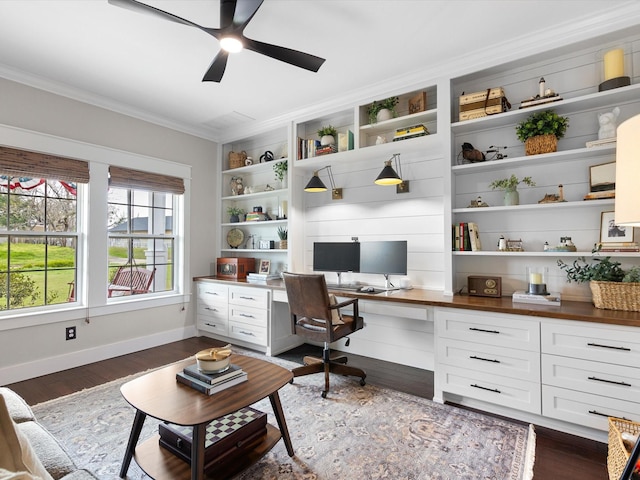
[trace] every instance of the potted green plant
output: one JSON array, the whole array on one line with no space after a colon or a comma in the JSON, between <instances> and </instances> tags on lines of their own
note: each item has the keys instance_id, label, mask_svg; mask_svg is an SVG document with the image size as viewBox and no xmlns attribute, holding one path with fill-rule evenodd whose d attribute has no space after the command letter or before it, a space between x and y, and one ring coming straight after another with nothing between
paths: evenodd
<instances>
[{"instance_id":1,"label":"potted green plant","mask_svg":"<svg viewBox=\"0 0 640 480\"><path fill-rule=\"evenodd\" d=\"M513 174L508 178L495 180L488 186L494 190L497 189L504 190L504 205L508 206L511 205L519 205L519 194L516 187L521 183L523 183L529 186L536 186L535 182L528 176L519 179Z\"/></svg>"},{"instance_id":2,"label":"potted green plant","mask_svg":"<svg viewBox=\"0 0 640 480\"><path fill-rule=\"evenodd\" d=\"M281 188L287 188L286 178L288 170L288 161L281 161L273 165L273 171L274 169L276 179L281 182Z\"/></svg>"},{"instance_id":3,"label":"potted green plant","mask_svg":"<svg viewBox=\"0 0 640 480\"><path fill-rule=\"evenodd\" d=\"M287 249L288 245L288 231L286 228L282 227L278 227L277 232L279 239L280 239L279 246L280 249Z\"/></svg>"},{"instance_id":4,"label":"potted green plant","mask_svg":"<svg viewBox=\"0 0 640 480\"><path fill-rule=\"evenodd\" d=\"M246 213L244 209L238 207L232 206L227 208L227 212L230 216L230 223L236 223L240 222L240 216L245 214Z\"/></svg>"},{"instance_id":5,"label":"potted green plant","mask_svg":"<svg viewBox=\"0 0 640 480\"><path fill-rule=\"evenodd\" d=\"M320 138L321 145L328 145L335 144L335 138L337 134L336 128L331 125L327 125L329 126L324 126L319 129L317 133Z\"/></svg>"},{"instance_id":6,"label":"potted green plant","mask_svg":"<svg viewBox=\"0 0 640 480\"><path fill-rule=\"evenodd\" d=\"M397 96L392 97L379 101L374 101L367 109L370 124L373 124L379 121L387 120L397 116L395 108L399 100Z\"/></svg>"},{"instance_id":7,"label":"potted green plant","mask_svg":"<svg viewBox=\"0 0 640 480\"><path fill-rule=\"evenodd\" d=\"M640 311L640 267L633 267L626 271L622 269L620 262L614 261L608 257L593 257L592 262L587 262L585 257L580 257L569 264L561 260L557 260L557 264L566 274L568 282L588 283L591 290L593 302L596 308L632 311Z\"/></svg>"},{"instance_id":8,"label":"potted green plant","mask_svg":"<svg viewBox=\"0 0 640 480\"><path fill-rule=\"evenodd\" d=\"M557 145L558 139L562 138L565 134L569 123L569 118L558 115L554 110L546 110L536 112L530 115L516 126L516 134L519 140L525 143L525 149L526 155L533 155L554 152L557 150Z\"/></svg>"}]
</instances>

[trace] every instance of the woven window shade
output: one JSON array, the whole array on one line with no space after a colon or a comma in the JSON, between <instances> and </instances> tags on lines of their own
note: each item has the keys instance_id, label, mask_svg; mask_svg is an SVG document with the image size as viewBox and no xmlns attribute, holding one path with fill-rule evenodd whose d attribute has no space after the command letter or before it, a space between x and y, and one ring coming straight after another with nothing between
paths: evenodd
<instances>
[{"instance_id":1,"label":"woven window shade","mask_svg":"<svg viewBox=\"0 0 640 480\"><path fill-rule=\"evenodd\" d=\"M43 178L60 180L65 182L84 183L89 183L89 164L85 161L52 155L29 151L0 146L0 173L10 176L34 178Z\"/></svg>"},{"instance_id":2,"label":"woven window shade","mask_svg":"<svg viewBox=\"0 0 640 480\"><path fill-rule=\"evenodd\" d=\"M146 172L119 167L114 166L110 166L109 170L110 176L110 187L122 188L146 190L176 194L183 194L185 190L184 179L165 175Z\"/></svg>"}]
</instances>

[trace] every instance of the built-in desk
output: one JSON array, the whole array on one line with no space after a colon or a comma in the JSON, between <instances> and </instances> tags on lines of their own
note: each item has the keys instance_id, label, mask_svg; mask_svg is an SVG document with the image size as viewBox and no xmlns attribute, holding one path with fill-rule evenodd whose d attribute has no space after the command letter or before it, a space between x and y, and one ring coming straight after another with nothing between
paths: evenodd
<instances>
[{"instance_id":1,"label":"built-in desk","mask_svg":"<svg viewBox=\"0 0 640 480\"><path fill-rule=\"evenodd\" d=\"M355 333L347 350L337 342L334 349L434 371L434 401L449 401L605 442L608 416L618 416L640 422L640 328L640 313L597 309L587 302L563 301L561 307L512 303L511 298L470 297L462 295L446 296L438 292L415 289L391 291L375 294L344 290L333 290L338 297L359 298L360 311L365 319L365 328ZM286 293L282 281L273 281L262 284L222 280L211 277L194 278L197 284L269 292L271 301L266 350L268 354L276 354L300 343L290 332Z\"/></svg>"}]
</instances>

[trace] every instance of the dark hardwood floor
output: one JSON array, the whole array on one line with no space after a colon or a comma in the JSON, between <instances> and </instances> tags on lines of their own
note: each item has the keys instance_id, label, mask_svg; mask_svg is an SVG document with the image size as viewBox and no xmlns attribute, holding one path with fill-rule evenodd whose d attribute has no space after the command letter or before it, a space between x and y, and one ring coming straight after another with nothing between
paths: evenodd
<instances>
[{"instance_id":1,"label":"dark hardwood floor","mask_svg":"<svg viewBox=\"0 0 640 480\"><path fill-rule=\"evenodd\" d=\"M29 380L7 385L32 405L142 371L185 358L202 349L222 345L218 341L204 337L195 337L189 339L103 361ZM608 478L606 467L607 445L536 426L536 457L534 473L535 480L604 480ZM367 373L367 383L397 390L430 399L433 395L433 376L431 372L366 357L348 354L350 364L364 369ZM280 356L301 363L303 355L319 355L319 347L304 345Z\"/></svg>"}]
</instances>

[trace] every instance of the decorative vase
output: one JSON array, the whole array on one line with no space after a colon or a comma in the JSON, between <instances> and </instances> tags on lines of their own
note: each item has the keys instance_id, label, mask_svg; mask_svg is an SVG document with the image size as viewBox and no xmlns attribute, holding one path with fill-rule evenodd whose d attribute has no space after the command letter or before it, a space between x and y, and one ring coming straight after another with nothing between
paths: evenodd
<instances>
[{"instance_id":1,"label":"decorative vase","mask_svg":"<svg viewBox=\"0 0 640 480\"><path fill-rule=\"evenodd\" d=\"M284 172L282 179L280 180L281 184L281 188L284 189L288 188L288 175L285 173Z\"/></svg>"},{"instance_id":2,"label":"decorative vase","mask_svg":"<svg viewBox=\"0 0 640 480\"><path fill-rule=\"evenodd\" d=\"M335 139L334 136L330 135L325 135L321 137L320 142L322 146L325 146L330 145L335 143Z\"/></svg>"},{"instance_id":3,"label":"decorative vase","mask_svg":"<svg viewBox=\"0 0 640 480\"><path fill-rule=\"evenodd\" d=\"M379 122L392 119L393 118L393 114L391 110L387 109L382 109L377 113L376 118L378 122Z\"/></svg>"},{"instance_id":4,"label":"decorative vase","mask_svg":"<svg viewBox=\"0 0 640 480\"><path fill-rule=\"evenodd\" d=\"M504 205L506 206L510 206L519 205L519 193L516 188L511 190L505 190L504 197Z\"/></svg>"},{"instance_id":5,"label":"decorative vase","mask_svg":"<svg viewBox=\"0 0 640 480\"><path fill-rule=\"evenodd\" d=\"M239 223L240 219L239 220L239 215L235 214L237 215L230 215L230 223Z\"/></svg>"},{"instance_id":6,"label":"decorative vase","mask_svg":"<svg viewBox=\"0 0 640 480\"><path fill-rule=\"evenodd\" d=\"M286 250L288 247L288 240L280 240L279 243L279 249L284 250Z\"/></svg>"}]
</instances>

